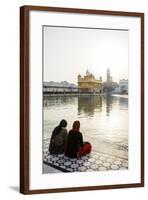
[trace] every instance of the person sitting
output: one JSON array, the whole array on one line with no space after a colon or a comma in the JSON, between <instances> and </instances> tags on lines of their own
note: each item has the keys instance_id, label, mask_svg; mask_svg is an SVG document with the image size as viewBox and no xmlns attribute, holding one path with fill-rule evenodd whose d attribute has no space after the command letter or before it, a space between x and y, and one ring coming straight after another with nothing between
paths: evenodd
<instances>
[{"instance_id":1,"label":"person sitting","mask_svg":"<svg viewBox=\"0 0 148 200\"><path fill-rule=\"evenodd\" d=\"M66 127L67 125L67 121L63 119L64 120L61 120L58 126L54 128L50 141L49 150L50 154L60 154L64 152L65 150L66 141L67 135L67 131Z\"/></svg>"},{"instance_id":2,"label":"person sitting","mask_svg":"<svg viewBox=\"0 0 148 200\"><path fill-rule=\"evenodd\" d=\"M67 138L67 142L65 154L67 157L74 158L78 158L87 154L91 152L91 144L88 142L83 142L83 137L81 132L79 131L80 127L80 122L78 121L74 121L73 125L72 130L69 131Z\"/></svg>"}]
</instances>

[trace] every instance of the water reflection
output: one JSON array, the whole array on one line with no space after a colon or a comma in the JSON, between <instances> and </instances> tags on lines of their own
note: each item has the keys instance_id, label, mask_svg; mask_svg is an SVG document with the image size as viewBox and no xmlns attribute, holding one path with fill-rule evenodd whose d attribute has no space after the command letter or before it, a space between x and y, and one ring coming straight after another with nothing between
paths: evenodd
<instances>
[{"instance_id":1,"label":"water reflection","mask_svg":"<svg viewBox=\"0 0 148 200\"><path fill-rule=\"evenodd\" d=\"M90 116L94 116L94 113L97 112L101 112L103 107L105 106L106 110L106 116L110 116L110 114L112 110L113 109L119 105L119 109L122 110L127 110L128 108L128 98L124 98L119 96L114 96L108 95L104 96L87 96L69 97L51 97L45 96L43 102L43 107L46 109L56 106L65 106L78 104L78 115L86 114L86 115Z\"/></svg>"},{"instance_id":2,"label":"water reflection","mask_svg":"<svg viewBox=\"0 0 148 200\"><path fill-rule=\"evenodd\" d=\"M109 116L110 116L110 113L112 109L114 97L109 95L107 95L105 99L106 109L106 115Z\"/></svg>"},{"instance_id":3,"label":"water reflection","mask_svg":"<svg viewBox=\"0 0 148 200\"><path fill-rule=\"evenodd\" d=\"M78 99L78 115L82 115L84 113L90 116L94 116L94 113L97 112L101 112L102 106L102 97L100 96L79 96Z\"/></svg>"},{"instance_id":4,"label":"water reflection","mask_svg":"<svg viewBox=\"0 0 148 200\"><path fill-rule=\"evenodd\" d=\"M128 98L119 98L119 106L120 110L127 110L128 108Z\"/></svg>"},{"instance_id":5,"label":"water reflection","mask_svg":"<svg viewBox=\"0 0 148 200\"><path fill-rule=\"evenodd\" d=\"M77 98L73 97L63 97L59 96L61 97L56 96L58 97L54 97L50 96L52 97L46 96L44 96L43 101L43 107L47 109L53 106L57 106L61 105L65 106L64 105L72 104L71 105L76 103L77 102Z\"/></svg>"}]
</instances>

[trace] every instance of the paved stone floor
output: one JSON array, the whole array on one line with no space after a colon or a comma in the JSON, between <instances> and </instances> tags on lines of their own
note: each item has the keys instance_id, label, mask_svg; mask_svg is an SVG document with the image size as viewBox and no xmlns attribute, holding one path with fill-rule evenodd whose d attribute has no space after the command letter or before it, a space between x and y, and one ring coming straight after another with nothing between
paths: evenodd
<instances>
[{"instance_id":1,"label":"paved stone floor","mask_svg":"<svg viewBox=\"0 0 148 200\"><path fill-rule=\"evenodd\" d=\"M52 167L46 164L43 164L43 170L44 174L51 173L61 173L61 170L55 169L55 167Z\"/></svg>"},{"instance_id":2,"label":"paved stone floor","mask_svg":"<svg viewBox=\"0 0 148 200\"><path fill-rule=\"evenodd\" d=\"M43 169L43 173L55 173L60 171L63 172L80 172L97 171L116 170L124 170L128 169L128 160L126 159L115 156L110 155L105 153L97 152L92 151L91 153L84 156L79 159L72 159L65 156L64 154L54 155L49 154L48 150L49 142L47 141L44 142L43 161L44 165ZM49 168L47 167L48 165L49 167Z\"/></svg>"}]
</instances>

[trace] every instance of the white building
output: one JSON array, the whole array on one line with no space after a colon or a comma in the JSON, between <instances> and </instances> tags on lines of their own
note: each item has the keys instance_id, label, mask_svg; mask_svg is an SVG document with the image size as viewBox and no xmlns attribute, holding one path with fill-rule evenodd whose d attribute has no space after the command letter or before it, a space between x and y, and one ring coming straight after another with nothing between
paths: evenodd
<instances>
[{"instance_id":1,"label":"white building","mask_svg":"<svg viewBox=\"0 0 148 200\"><path fill-rule=\"evenodd\" d=\"M61 82L56 82L50 81L52 82L44 82L43 85L43 92L46 93L46 92L49 93L63 93L76 92L78 91L77 86L75 84L66 82L67 81L63 82L65 81Z\"/></svg>"},{"instance_id":2,"label":"white building","mask_svg":"<svg viewBox=\"0 0 148 200\"><path fill-rule=\"evenodd\" d=\"M128 79L121 79L119 82L119 92L121 93L128 94Z\"/></svg>"}]
</instances>

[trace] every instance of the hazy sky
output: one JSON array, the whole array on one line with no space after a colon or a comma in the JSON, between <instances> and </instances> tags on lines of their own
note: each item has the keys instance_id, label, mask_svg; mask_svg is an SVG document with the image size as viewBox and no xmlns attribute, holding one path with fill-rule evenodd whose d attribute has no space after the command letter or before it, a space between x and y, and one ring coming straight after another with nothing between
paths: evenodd
<instances>
[{"instance_id":1,"label":"hazy sky","mask_svg":"<svg viewBox=\"0 0 148 200\"><path fill-rule=\"evenodd\" d=\"M94 29L69 28L59 27L44 27L44 81L67 81L73 83L77 83L77 75L79 74L84 75L87 69L94 74L96 78L102 77L104 82L106 79L106 71L109 67L114 81L118 81L123 78L128 78L128 36L129 32L127 31L112 30Z\"/></svg>"}]
</instances>

